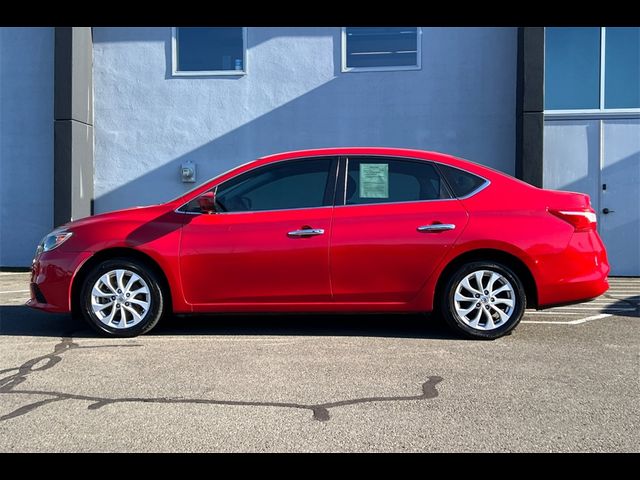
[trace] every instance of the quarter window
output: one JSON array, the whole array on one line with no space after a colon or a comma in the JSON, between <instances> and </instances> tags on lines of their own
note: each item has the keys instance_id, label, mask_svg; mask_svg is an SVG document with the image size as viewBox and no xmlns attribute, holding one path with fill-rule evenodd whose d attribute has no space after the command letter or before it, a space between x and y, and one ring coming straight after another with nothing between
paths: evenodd
<instances>
[{"instance_id":1,"label":"quarter window","mask_svg":"<svg viewBox=\"0 0 640 480\"><path fill-rule=\"evenodd\" d=\"M420 44L420 29L416 27L344 27L343 32L343 58L342 71L390 70L398 70L419 69L421 65Z\"/></svg>"},{"instance_id":2,"label":"quarter window","mask_svg":"<svg viewBox=\"0 0 640 480\"><path fill-rule=\"evenodd\" d=\"M463 170L445 165L439 164L438 167L448 183L456 197L464 197L472 193L483 185L487 181L482 178Z\"/></svg>"},{"instance_id":3,"label":"quarter window","mask_svg":"<svg viewBox=\"0 0 640 480\"><path fill-rule=\"evenodd\" d=\"M328 158L293 160L266 166L231 179L219 186L216 192L216 201L219 208L224 212L243 212L321 207L333 204L332 187L328 182L331 168L334 163Z\"/></svg>"},{"instance_id":4,"label":"quarter window","mask_svg":"<svg viewBox=\"0 0 640 480\"><path fill-rule=\"evenodd\" d=\"M246 72L245 64L246 58L245 31L244 27L175 27L173 33L173 75L240 75Z\"/></svg>"},{"instance_id":5,"label":"quarter window","mask_svg":"<svg viewBox=\"0 0 640 480\"><path fill-rule=\"evenodd\" d=\"M433 165L427 162L389 159L374 157L372 158L349 158L348 162L345 197L346 205L401 202L444 199L452 198Z\"/></svg>"}]
</instances>

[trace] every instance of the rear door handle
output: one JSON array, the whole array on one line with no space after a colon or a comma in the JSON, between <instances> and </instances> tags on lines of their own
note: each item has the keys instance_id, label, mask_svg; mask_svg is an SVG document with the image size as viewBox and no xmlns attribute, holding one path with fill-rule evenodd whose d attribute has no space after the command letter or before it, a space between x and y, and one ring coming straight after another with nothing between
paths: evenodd
<instances>
[{"instance_id":1,"label":"rear door handle","mask_svg":"<svg viewBox=\"0 0 640 480\"><path fill-rule=\"evenodd\" d=\"M452 230L456 228L455 224L432 224L430 225L421 226L417 227L418 232L436 233L449 230Z\"/></svg>"},{"instance_id":2,"label":"rear door handle","mask_svg":"<svg viewBox=\"0 0 640 480\"><path fill-rule=\"evenodd\" d=\"M324 229L314 229L311 228L307 229L301 229L288 232L288 236L295 237L304 237L315 236L324 234Z\"/></svg>"}]
</instances>

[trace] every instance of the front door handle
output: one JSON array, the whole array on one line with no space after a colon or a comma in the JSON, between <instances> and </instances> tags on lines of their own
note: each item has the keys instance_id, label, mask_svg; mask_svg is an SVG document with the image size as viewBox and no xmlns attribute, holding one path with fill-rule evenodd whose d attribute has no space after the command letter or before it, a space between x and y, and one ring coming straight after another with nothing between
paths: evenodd
<instances>
[{"instance_id":1,"label":"front door handle","mask_svg":"<svg viewBox=\"0 0 640 480\"><path fill-rule=\"evenodd\" d=\"M455 224L432 224L430 225L421 226L417 227L418 232L436 233L449 230L452 230L456 228Z\"/></svg>"},{"instance_id":2,"label":"front door handle","mask_svg":"<svg viewBox=\"0 0 640 480\"><path fill-rule=\"evenodd\" d=\"M324 229L302 228L304 229L295 230L290 232L289 231L287 235L291 237L307 237L321 235L325 233Z\"/></svg>"},{"instance_id":3,"label":"front door handle","mask_svg":"<svg viewBox=\"0 0 640 480\"><path fill-rule=\"evenodd\" d=\"M608 209L610 208L603 208L602 213L605 214L614 213L615 211L613 210Z\"/></svg>"}]
</instances>

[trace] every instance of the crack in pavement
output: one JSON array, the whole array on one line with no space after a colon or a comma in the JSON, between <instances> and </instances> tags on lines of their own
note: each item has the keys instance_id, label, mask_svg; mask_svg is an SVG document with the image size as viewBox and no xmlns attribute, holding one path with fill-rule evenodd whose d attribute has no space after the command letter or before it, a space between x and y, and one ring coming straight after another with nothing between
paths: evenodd
<instances>
[{"instance_id":1,"label":"crack in pavement","mask_svg":"<svg viewBox=\"0 0 640 480\"><path fill-rule=\"evenodd\" d=\"M444 379L439 376L429 376L427 381L422 384L422 391L421 395L386 397L368 397L316 404L302 404L283 402L270 402L231 400L197 399L162 397L130 397L114 398L75 394L62 392L39 390L20 390L15 388L26 380L28 375L34 372L47 370L56 366L62 359L61 355L73 349L136 347L143 346L138 344L127 345L123 344L113 345L82 346L74 342L72 336L62 337L60 344L56 344L52 353L36 357L25 362L19 367L0 370L0 375L12 372L16 372L0 379L0 394L18 394L51 396L49 398L24 405L9 413L0 417L0 422L27 414L50 403L69 400L78 400L91 402L87 409L95 410L111 404L124 403L192 404L291 408L309 410L313 413L313 419L319 421L326 421L330 420L329 409L357 404L378 402L405 401L432 399L440 395L435 386Z\"/></svg>"}]
</instances>

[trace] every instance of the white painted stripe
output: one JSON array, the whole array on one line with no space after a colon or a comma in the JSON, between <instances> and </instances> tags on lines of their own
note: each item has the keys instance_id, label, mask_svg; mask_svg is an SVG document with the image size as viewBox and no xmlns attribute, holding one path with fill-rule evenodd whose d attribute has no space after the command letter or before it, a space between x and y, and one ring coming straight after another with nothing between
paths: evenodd
<instances>
[{"instance_id":1,"label":"white painted stripe","mask_svg":"<svg viewBox=\"0 0 640 480\"><path fill-rule=\"evenodd\" d=\"M600 300L596 300L587 302L583 302L576 305L595 305L608 304L612 304L617 302L617 299L604 299Z\"/></svg>"},{"instance_id":2,"label":"white painted stripe","mask_svg":"<svg viewBox=\"0 0 640 480\"><path fill-rule=\"evenodd\" d=\"M567 322L561 321L553 321L533 320L523 320L519 323L534 324L557 324L568 325L572 323L568 321Z\"/></svg>"},{"instance_id":3,"label":"white painted stripe","mask_svg":"<svg viewBox=\"0 0 640 480\"><path fill-rule=\"evenodd\" d=\"M561 313L544 311L534 311L530 312L526 312L525 315L531 314L536 315L552 315L556 316L563 315L580 315L580 313L574 312L565 312Z\"/></svg>"},{"instance_id":4,"label":"white painted stripe","mask_svg":"<svg viewBox=\"0 0 640 480\"><path fill-rule=\"evenodd\" d=\"M585 323L591 321L607 318L612 316L614 315L610 314L604 313L605 314L596 315L588 317L583 318L578 320L572 321L571 324L580 324Z\"/></svg>"},{"instance_id":5,"label":"white painted stripe","mask_svg":"<svg viewBox=\"0 0 640 480\"><path fill-rule=\"evenodd\" d=\"M524 320L520 323L539 324L554 324L571 325L575 325L585 323L591 321L607 318L613 316L610 314L599 314L601 315L596 315L579 319L568 321L546 321L538 320L540 321L530 320Z\"/></svg>"},{"instance_id":6,"label":"white painted stripe","mask_svg":"<svg viewBox=\"0 0 640 480\"><path fill-rule=\"evenodd\" d=\"M4 291L0 291L0 294L13 293L19 293L30 292L30 290L28 289L24 290L20 290Z\"/></svg>"},{"instance_id":7,"label":"white painted stripe","mask_svg":"<svg viewBox=\"0 0 640 480\"><path fill-rule=\"evenodd\" d=\"M600 303L590 302L584 305L587 306L595 306L604 307L608 306L613 307L619 307L624 305L621 305L621 302L616 302ZM623 306L627 306L629 305L625 305Z\"/></svg>"},{"instance_id":8,"label":"white painted stripe","mask_svg":"<svg viewBox=\"0 0 640 480\"><path fill-rule=\"evenodd\" d=\"M592 301L584 302L577 304L578 305L589 305L606 304L610 304L616 300L610 299L597 299Z\"/></svg>"},{"instance_id":9,"label":"white painted stripe","mask_svg":"<svg viewBox=\"0 0 640 480\"><path fill-rule=\"evenodd\" d=\"M559 312L560 314L560 309L561 309L574 310L593 310L597 311L601 310L622 311L634 311L637 309L633 308L608 307L579 307L575 306L577 307L557 307L559 310L552 309L554 310L552 311Z\"/></svg>"}]
</instances>

